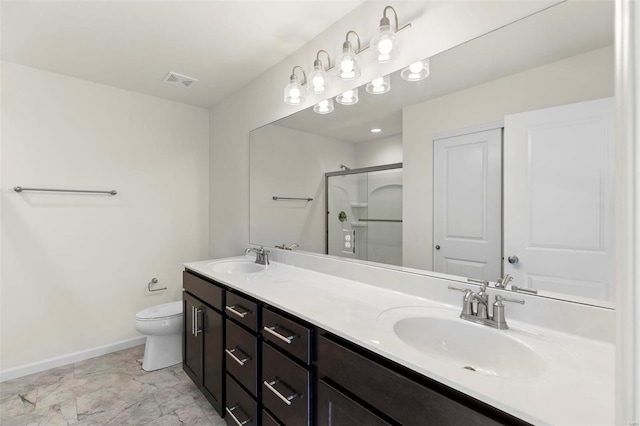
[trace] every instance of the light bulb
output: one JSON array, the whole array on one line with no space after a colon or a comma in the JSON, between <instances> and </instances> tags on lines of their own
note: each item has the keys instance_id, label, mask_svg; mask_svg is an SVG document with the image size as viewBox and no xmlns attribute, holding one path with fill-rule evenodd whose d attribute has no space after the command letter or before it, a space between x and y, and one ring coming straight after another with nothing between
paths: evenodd
<instances>
[{"instance_id":1,"label":"light bulb","mask_svg":"<svg viewBox=\"0 0 640 426\"><path fill-rule=\"evenodd\" d=\"M336 97L336 101L341 104L344 105L353 105L357 103L358 103L358 90L359 89L355 88L354 89L346 91Z\"/></svg>"},{"instance_id":2,"label":"light bulb","mask_svg":"<svg viewBox=\"0 0 640 426\"><path fill-rule=\"evenodd\" d=\"M417 62L413 63L409 66L409 71L410 69L411 73L419 73L424 67L422 60Z\"/></svg>"},{"instance_id":3,"label":"light bulb","mask_svg":"<svg viewBox=\"0 0 640 426\"><path fill-rule=\"evenodd\" d=\"M340 68L344 73L348 73L353 72L354 65L353 61L349 58L345 58L340 64Z\"/></svg>"},{"instance_id":4,"label":"light bulb","mask_svg":"<svg viewBox=\"0 0 640 426\"><path fill-rule=\"evenodd\" d=\"M389 62L397 52L397 46L395 33L391 29L388 18L384 17L380 22L380 26L373 37L370 44L376 53L376 61L382 63Z\"/></svg>"},{"instance_id":5,"label":"light bulb","mask_svg":"<svg viewBox=\"0 0 640 426\"><path fill-rule=\"evenodd\" d=\"M320 87L324 86L324 78L320 75L316 75L312 80L312 82L313 86L317 88L322 88Z\"/></svg>"},{"instance_id":6,"label":"light bulb","mask_svg":"<svg viewBox=\"0 0 640 426\"><path fill-rule=\"evenodd\" d=\"M285 87L284 92L284 103L291 105L298 105L306 99L302 90L302 86L300 85L296 76L292 75L290 79L290 83Z\"/></svg>"},{"instance_id":7,"label":"light bulb","mask_svg":"<svg viewBox=\"0 0 640 426\"><path fill-rule=\"evenodd\" d=\"M380 40L378 44L378 52L382 55L389 55L393 48L393 41L388 38L385 38Z\"/></svg>"},{"instance_id":8,"label":"light bulb","mask_svg":"<svg viewBox=\"0 0 640 426\"><path fill-rule=\"evenodd\" d=\"M390 89L390 76L387 75L382 77L376 78L366 85L366 92L373 94L382 94L388 92Z\"/></svg>"},{"instance_id":9,"label":"light bulb","mask_svg":"<svg viewBox=\"0 0 640 426\"><path fill-rule=\"evenodd\" d=\"M415 62L405 68L401 72L401 78L408 81L418 81L422 80L426 78L430 75L430 63L429 59L423 59L425 60Z\"/></svg>"},{"instance_id":10,"label":"light bulb","mask_svg":"<svg viewBox=\"0 0 640 426\"><path fill-rule=\"evenodd\" d=\"M359 77L361 73L358 58L349 41L345 41L343 44L343 51L336 61L337 75L340 79L347 80L351 80Z\"/></svg>"},{"instance_id":11,"label":"light bulb","mask_svg":"<svg viewBox=\"0 0 640 426\"><path fill-rule=\"evenodd\" d=\"M322 114L327 114L331 113L334 109L333 99L329 99L321 101L315 105L313 109L315 113Z\"/></svg>"}]
</instances>

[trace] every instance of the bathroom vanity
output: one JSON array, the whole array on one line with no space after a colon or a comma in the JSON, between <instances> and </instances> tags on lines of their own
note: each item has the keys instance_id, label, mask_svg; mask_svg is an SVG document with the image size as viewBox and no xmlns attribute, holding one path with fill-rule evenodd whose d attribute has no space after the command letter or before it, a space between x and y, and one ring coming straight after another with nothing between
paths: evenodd
<instances>
[{"instance_id":1,"label":"bathroom vanity","mask_svg":"<svg viewBox=\"0 0 640 426\"><path fill-rule=\"evenodd\" d=\"M270 266L255 265L251 256L185 264L184 281L184 369L229 425L255 424L274 425L384 425L465 424L476 425L511 424L612 424L613 418L613 345L604 339L605 329L595 324L581 336L518 321L526 309L538 309L542 298L529 298L524 307L508 305L506 316L510 330L496 330L459 319L462 296L447 287L464 283L356 263L341 267L334 259L275 250ZM612 317L608 311L596 308L595 316L607 323ZM574 316L581 307L572 306L563 315ZM383 282L392 279L394 289L384 287ZM548 311L551 321L558 316Z\"/></svg>"}]
</instances>

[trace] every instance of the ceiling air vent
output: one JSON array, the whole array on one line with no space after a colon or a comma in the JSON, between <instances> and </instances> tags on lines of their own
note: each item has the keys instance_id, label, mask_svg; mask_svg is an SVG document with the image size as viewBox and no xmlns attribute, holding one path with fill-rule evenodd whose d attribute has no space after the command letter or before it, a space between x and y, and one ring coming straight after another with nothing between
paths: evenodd
<instances>
[{"instance_id":1,"label":"ceiling air vent","mask_svg":"<svg viewBox=\"0 0 640 426\"><path fill-rule=\"evenodd\" d=\"M168 72L163 80L165 83L185 88L189 88L198 81L198 79L184 75L174 72Z\"/></svg>"}]
</instances>

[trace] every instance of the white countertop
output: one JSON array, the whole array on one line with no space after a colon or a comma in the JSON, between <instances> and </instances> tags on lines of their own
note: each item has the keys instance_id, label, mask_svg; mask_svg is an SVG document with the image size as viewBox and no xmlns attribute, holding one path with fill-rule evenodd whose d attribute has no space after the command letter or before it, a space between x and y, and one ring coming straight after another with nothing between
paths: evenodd
<instances>
[{"instance_id":1,"label":"white countertop","mask_svg":"<svg viewBox=\"0 0 640 426\"><path fill-rule=\"evenodd\" d=\"M463 320L458 318L461 306L453 306L437 301L272 261L265 271L251 274L227 274L213 271L209 265L224 259L185 263L186 268L265 302L411 369L533 424L584 425L603 425L614 424L614 345L604 342L510 320L507 307L508 330L495 330L485 326L468 323L481 328L478 333L506 333L512 339L532 348L543 361L544 368L536 374L507 378L470 371L438 357L428 356L403 342L393 331L393 323L408 312L435 308L443 318ZM509 357L496 346L496 356ZM402 279L403 272L398 272L398 280Z\"/></svg>"}]
</instances>

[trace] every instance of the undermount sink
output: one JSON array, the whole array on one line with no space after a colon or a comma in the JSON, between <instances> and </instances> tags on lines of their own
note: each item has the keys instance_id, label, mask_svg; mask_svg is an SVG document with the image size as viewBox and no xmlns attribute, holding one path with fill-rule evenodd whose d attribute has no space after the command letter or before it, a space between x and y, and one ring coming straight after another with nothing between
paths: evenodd
<instances>
[{"instance_id":1,"label":"undermount sink","mask_svg":"<svg viewBox=\"0 0 640 426\"><path fill-rule=\"evenodd\" d=\"M452 314L444 314L445 310L435 308L429 316L429 310L419 316L396 316L393 326L393 332L402 342L432 359L436 359L476 373L511 379L529 379L542 375L546 369L545 362L532 347L517 337L512 336L509 331L492 329L483 325L467 322L456 317L446 318Z\"/></svg>"},{"instance_id":2,"label":"undermount sink","mask_svg":"<svg viewBox=\"0 0 640 426\"><path fill-rule=\"evenodd\" d=\"M247 259L230 259L228 260L216 262L209 264L210 269L215 272L232 275L245 274L249 274L264 271L266 267L263 265L258 264L251 260Z\"/></svg>"}]
</instances>

